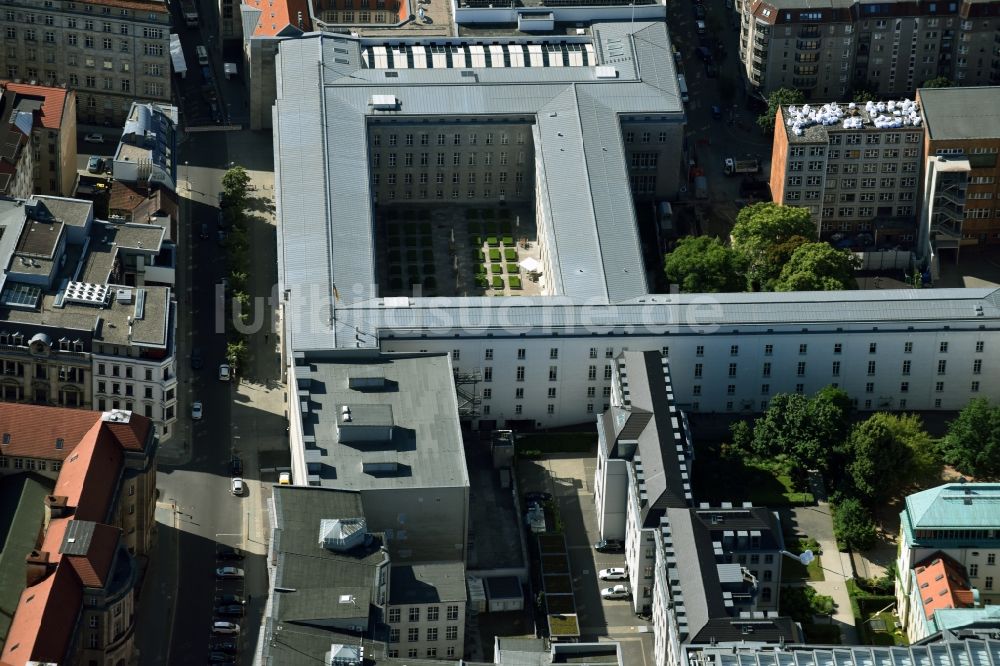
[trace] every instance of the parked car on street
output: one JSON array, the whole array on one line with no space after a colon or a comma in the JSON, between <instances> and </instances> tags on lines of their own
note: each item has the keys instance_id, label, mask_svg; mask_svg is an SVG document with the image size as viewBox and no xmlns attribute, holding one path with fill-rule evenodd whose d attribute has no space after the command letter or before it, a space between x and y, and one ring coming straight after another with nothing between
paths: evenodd
<instances>
[{"instance_id":1,"label":"parked car on street","mask_svg":"<svg viewBox=\"0 0 1000 666\"><path fill-rule=\"evenodd\" d=\"M98 144L104 144L104 136L99 133L89 133L85 135L83 140L87 143Z\"/></svg>"},{"instance_id":2,"label":"parked car on street","mask_svg":"<svg viewBox=\"0 0 1000 666\"><path fill-rule=\"evenodd\" d=\"M203 360L202 353L200 348L195 348L191 350L190 364L191 368L196 370L201 368L203 365Z\"/></svg>"},{"instance_id":3,"label":"parked car on street","mask_svg":"<svg viewBox=\"0 0 1000 666\"><path fill-rule=\"evenodd\" d=\"M602 540L594 544L594 549L599 552L610 553L619 553L624 552L624 542L620 540Z\"/></svg>"},{"instance_id":4,"label":"parked car on street","mask_svg":"<svg viewBox=\"0 0 1000 666\"><path fill-rule=\"evenodd\" d=\"M227 382L231 381L231 369L229 365L225 363L219 365L219 380Z\"/></svg>"},{"instance_id":5,"label":"parked car on street","mask_svg":"<svg viewBox=\"0 0 1000 666\"><path fill-rule=\"evenodd\" d=\"M235 623L227 621L215 621L212 627L212 631L214 634L225 635L232 635L240 633L240 626Z\"/></svg>"},{"instance_id":6,"label":"parked car on street","mask_svg":"<svg viewBox=\"0 0 1000 666\"><path fill-rule=\"evenodd\" d=\"M244 494L245 488L244 480L241 478L233 478L231 482L231 491L234 496L241 496Z\"/></svg>"},{"instance_id":7,"label":"parked car on street","mask_svg":"<svg viewBox=\"0 0 1000 666\"><path fill-rule=\"evenodd\" d=\"M278 481L279 485L291 485L291 476L290 472L280 472Z\"/></svg>"},{"instance_id":8,"label":"parked car on street","mask_svg":"<svg viewBox=\"0 0 1000 666\"><path fill-rule=\"evenodd\" d=\"M602 598L607 599L625 599L630 596L630 592L628 586L621 584L612 587L604 588L601 591Z\"/></svg>"},{"instance_id":9,"label":"parked car on street","mask_svg":"<svg viewBox=\"0 0 1000 666\"><path fill-rule=\"evenodd\" d=\"M191 416L193 420L201 420L203 415L203 404L199 401L193 401L191 409Z\"/></svg>"},{"instance_id":10,"label":"parked car on street","mask_svg":"<svg viewBox=\"0 0 1000 666\"><path fill-rule=\"evenodd\" d=\"M612 581L621 580L627 580L628 578L626 569L621 567L611 568L603 569L599 571L599 579Z\"/></svg>"},{"instance_id":11,"label":"parked car on street","mask_svg":"<svg viewBox=\"0 0 1000 666\"><path fill-rule=\"evenodd\" d=\"M218 560L229 561L240 561L244 559L245 555L241 549L228 546L220 546L217 551L216 556Z\"/></svg>"},{"instance_id":12,"label":"parked car on street","mask_svg":"<svg viewBox=\"0 0 1000 666\"><path fill-rule=\"evenodd\" d=\"M216 569L216 577L220 579L242 579L244 576L244 570L233 566L224 566Z\"/></svg>"},{"instance_id":13,"label":"parked car on street","mask_svg":"<svg viewBox=\"0 0 1000 666\"><path fill-rule=\"evenodd\" d=\"M225 594L215 596L215 605L222 605L245 604L246 602L242 596L234 594Z\"/></svg>"},{"instance_id":14,"label":"parked car on street","mask_svg":"<svg viewBox=\"0 0 1000 666\"><path fill-rule=\"evenodd\" d=\"M230 605L216 606L214 611L216 615L220 616L237 617L242 617L245 613L245 607L241 604L232 604Z\"/></svg>"},{"instance_id":15,"label":"parked car on street","mask_svg":"<svg viewBox=\"0 0 1000 666\"><path fill-rule=\"evenodd\" d=\"M232 664L236 663L236 657L232 654L220 651L210 651L208 658L208 663L213 664Z\"/></svg>"},{"instance_id":16,"label":"parked car on street","mask_svg":"<svg viewBox=\"0 0 1000 666\"><path fill-rule=\"evenodd\" d=\"M104 166L104 162L102 158L98 156L91 156L88 161L87 170L90 173L102 173Z\"/></svg>"},{"instance_id":17,"label":"parked car on street","mask_svg":"<svg viewBox=\"0 0 1000 666\"><path fill-rule=\"evenodd\" d=\"M233 456L231 459L231 477L241 477L242 475L243 467L241 459L237 456Z\"/></svg>"}]
</instances>

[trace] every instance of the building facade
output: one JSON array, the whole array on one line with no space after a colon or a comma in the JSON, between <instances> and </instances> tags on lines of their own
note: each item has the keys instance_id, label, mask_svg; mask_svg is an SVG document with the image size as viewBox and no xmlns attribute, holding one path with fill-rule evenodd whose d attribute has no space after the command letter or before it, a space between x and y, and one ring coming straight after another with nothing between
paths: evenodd
<instances>
[{"instance_id":1,"label":"building facade","mask_svg":"<svg viewBox=\"0 0 1000 666\"><path fill-rule=\"evenodd\" d=\"M44 516L33 550L25 554L26 582L3 648L3 662L15 665L34 663L100 663L131 666L139 662L134 640L136 594L141 576L136 555L149 555L156 498L155 472L156 435L151 423L139 416L121 412L98 413L23 405L0 405L4 432L0 473L29 468L40 474L56 476L54 490L44 498Z\"/></svg>"},{"instance_id":2,"label":"building facade","mask_svg":"<svg viewBox=\"0 0 1000 666\"><path fill-rule=\"evenodd\" d=\"M5 147L0 159L0 195L13 198L24 198L30 196L34 187L35 152L32 147L32 136L35 120L33 115L14 91L5 89L0 94L0 144Z\"/></svg>"},{"instance_id":3,"label":"building facade","mask_svg":"<svg viewBox=\"0 0 1000 666\"><path fill-rule=\"evenodd\" d=\"M34 119L31 138L34 151L34 182L33 193L49 195L66 196L72 195L76 180L77 167L76 118L76 92L62 87L12 83L8 82L1 87L15 92L25 109L31 111Z\"/></svg>"},{"instance_id":4,"label":"building facade","mask_svg":"<svg viewBox=\"0 0 1000 666\"><path fill-rule=\"evenodd\" d=\"M923 132L917 105L905 101L862 105L830 103L822 106L782 107L777 114L772 152L770 182L773 199L776 203L809 208L820 239L837 241L850 237L859 246L873 249L878 245L916 247Z\"/></svg>"},{"instance_id":5,"label":"building facade","mask_svg":"<svg viewBox=\"0 0 1000 666\"><path fill-rule=\"evenodd\" d=\"M171 75L169 49L170 13L165 4L146 0L96 0L85 2L69 0L23 3L5 0L0 6L4 21L4 47L0 54L0 73L17 83L39 83L51 86L65 86L77 92L77 114L79 123L113 125L121 124L135 99L166 103L171 101Z\"/></svg>"},{"instance_id":6,"label":"building facade","mask_svg":"<svg viewBox=\"0 0 1000 666\"><path fill-rule=\"evenodd\" d=\"M135 411L155 421L162 440L171 437L176 418L175 309L170 288L145 283L146 261L153 265L163 242L164 228L148 224L112 224L93 220L92 202L38 196L30 200L6 202L0 221L4 232L0 246L0 259L7 267L3 283L0 316L0 359L3 365L0 380L0 398L5 401L95 409ZM67 262L69 254L78 258Z\"/></svg>"},{"instance_id":7,"label":"building facade","mask_svg":"<svg viewBox=\"0 0 1000 666\"><path fill-rule=\"evenodd\" d=\"M960 85L991 85L1000 81L1000 67L990 35L996 30L996 4L989 0L958 3L915 3L897 2L874 5L848 0L839 0L821 8L799 0L745 0L737 5L740 16L740 56L749 90L764 95L782 86L801 89L809 99L821 102L848 97L851 92L864 90L883 98L910 97L925 81L943 76Z\"/></svg>"},{"instance_id":8,"label":"building facade","mask_svg":"<svg viewBox=\"0 0 1000 666\"><path fill-rule=\"evenodd\" d=\"M917 97L925 123L923 152L928 162L923 174L922 185L925 202L942 204L935 207L938 219L930 219L935 215L928 204L928 227L934 226L940 229L935 235L938 245L952 249L956 260L961 248L981 249L1000 244L1000 164L997 157L1000 152L1000 123L995 122L990 114L969 115L969 109L988 108L1000 102L1000 88L993 86L918 90ZM938 174L946 171L949 175L942 179Z\"/></svg>"},{"instance_id":9,"label":"building facade","mask_svg":"<svg viewBox=\"0 0 1000 666\"><path fill-rule=\"evenodd\" d=\"M897 564L896 597L900 622L913 641L943 628L957 628L954 623L934 628L934 621L947 622L947 618L937 617L947 606L925 608L926 588L921 587L921 569L940 560L948 563L958 579L967 574L967 579L957 581L952 587L970 591L962 604L952 604L951 608L994 606L1000 602L1000 566L996 563L1000 548L1000 518L995 509L1000 493L1000 486L987 483L950 483L907 496L902 513Z\"/></svg>"}]
</instances>

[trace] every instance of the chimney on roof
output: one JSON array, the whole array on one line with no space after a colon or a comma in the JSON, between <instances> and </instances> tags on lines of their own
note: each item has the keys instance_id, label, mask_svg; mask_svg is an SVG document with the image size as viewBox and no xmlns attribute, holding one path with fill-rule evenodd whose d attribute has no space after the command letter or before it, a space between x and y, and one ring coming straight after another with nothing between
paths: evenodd
<instances>
[{"instance_id":1,"label":"chimney on roof","mask_svg":"<svg viewBox=\"0 0 1000 666\"><path fill-rule=\"evenodd\" d=\"M55 563L49 561L49 553L46 551L32 550L26 557L26 586L29 587L33 586L45 579L55 568Z\"/></svg>"},{"instance_id":2,"label":"chimney on roof","mask_svg":"<svg viewBox=\"0 0 1000 666\"><path fill-rule=\"evenodd\" d=\"M46 495L44 502L45 506L44 525L45 529L47 530L52 519L56 519L70 515L70 508L68 505L68 498L64 496Z\"/></svg>"}]
</instances>

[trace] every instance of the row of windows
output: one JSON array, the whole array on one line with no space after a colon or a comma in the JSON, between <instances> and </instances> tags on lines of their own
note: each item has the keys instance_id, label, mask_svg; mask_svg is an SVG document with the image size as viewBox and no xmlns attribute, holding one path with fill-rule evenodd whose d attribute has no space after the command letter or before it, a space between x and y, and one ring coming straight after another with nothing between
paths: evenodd
<instances>
[{"instance_id":1,"label":"row of windows","mask_svg":"<svg viewBox=\"0 0 1000 666\"><path fill-rule=\"evenodd\" d=\"M117 399L110 400L111 409L115 410L124 409L128 411L135 411L133 402L129 401L121 401ZM162 421L171 421L175 416L175 405L170 405L162 409ZM143 404L143 415L151 419L155 419L153 406L149 404ZM108 401L103 397L98 399L97 404L97 411L108 411ZM165 427L163 433L167 432Z\"/></svg>"},{"instance_id":2,"label":"row of windows","mask_svg":"<svg viewBox=\"0 0 1000 666\"><path fill-rule=\"evenodd\" d=\"M415 134L411 133L402 134L402 145L409 146L417 145L426 146L430 145L430 134L426 133ZM435 145L440 146L450 145L459 146L463 144L463 137L461 133L456 132L450 135L443 133L437 133ZM386 144L391 147L400 145L400 135L391 132L385 136ZM484 145L495 145L496 135L492 132L486 132L483 137ZM472 132L467 135L464 140L470 145L478 145L479 139L478 133ZM372 132L372 144L377 147L382 145L383 134L376 132ZM499 145L509 145L509 135L503 131L499 136ZM517 133L515 142L519 145L524 145L526 133Z\"/></svg>"},{"instance_id":3,"label":"row of windows","mask_svg":"<svg viewBox=\"0 0 1000 666\"><path fill-rule=\"evenodd\" d=\"M434 658L438 657L438 648L427 648L424 655L428 658ZM388 658L400 658L400 650L396 649L388 649ZM412 648L407 650L406 657L409 658L418 658L418 649ZM456 657L456 652L454 646L449 646L446 650L446 657Z\"/></svg>"},{"instance_id":4,"label":"row of windows","mask_svg":"<svg viewBox=\"0 0 1000 666\"><path fill-rule=\"evenodd\" d=\"M411 186L415 180L424 186L431 180L429 172L420 172L415 179L413 173L402 173L402 184ZM394 186L400 181L396 173L387 173L384 178L387 185ZM467 172L465 182L470 185L475 185L480 177L474 172ZM456 171L451 174L450 183L457 186L462 183L462 173ZM494 183L494 172L486 172L481 175L483 183L489 185ZM509 173L506 171L496 172L497 179L500 184L508 182ZM443 184L446 180L446 174L442 172L435 172L434 177L435 184ZM514 173L514 182L521 185L524 181L524 172L518 171ZM382 184L382 175L376 172L373 176L373 184L377 187Z\"/></svg>"},{"instance_id":5,"label":"row of windows","mask_svg":"<svg viewBox=\"0 0 1000 666\"><path fill-rule=\"evenodd\" d=\"M420 635L420 629L417 627L410 627L407 629L406 642L418 642L421 640ZM437 627L430 627L425 629L425 641L432 642L439 640L439 631ZM444 640L457 640L458 626L447 626L446 629ZM400 629L396 628L390 628L389 643L396 643L400 642Z\"/></svg>"},{"instance_id":6,"label":"row of windows","mask_svg":"<svg viewBox=\"0 0 1000 666\"><path fill-rule=\"evenodd\" d=\"M796 364L796 376L806 376L807 365L805 361L801 361ZM937 375L944 375L947 371L947 360L937 360ZM765 361L762 365L762 377L770 377L772 372L772 363ZM831 368L831 374L835 377L840 376L841 370L841 361L833 361ZM973 374L982 374L982 359L975 359L972 368ZM737 377L738 363L728 363L728 377ZM876 361L867 361L867 375L873 377L876 373ZM703 376L703 363L695 363L694 368L695 379ZM902 374L906 376L911 374L911 361L906 360L902 365Z\"/></svg>"},{"instance_id":7,"label":"row of windows","mask_svg":"<svg viewBox=\"0 0 1000 666\"><path fill-rule=\"evenodd\" d=\"M771 384L764 383L760 385L760 395L770 395L772 391ZM692 386L692 395L697 397L702 395L702 387L699 383ZM738 387L734 384L727 385L726 394L730 396L736 395ZM980 390L980 381L973 381L970 385L970 393L978 393ZM865 393L870 394L875 393L875 386L874 382L868 382L865 386ZM935 393L942 393L946 390L944 382L935 382ZM909 382L902 382L899 389L901 393L909 393ZM795 392L800 394L804 393L805 385L800 383L795 385ZM940 408L940 399L935 406ZM838 371L834 376L840 376ZM697 378L702 375L696 375Z\"/></svg>"},{"instance_id":8,"label":"row of windows","mask_svg":"<svg viewBox=\"0 0 1000 666\"><path fill-rule=\"evenodd\" d=\"M484 388L482 391L482 399L487 400L492 399L492 388ZM589 398L594 398L596 395L596 386L588 386L585 394ZM547 392L548 399L555 399L557 396L557 389L554 387L550 387ZM516 388L514 399L519 400L524 398L524 388ZM610 387L604 386L602 389L602 397L606 398L610 398Z\"/></svg>"},{"instance_id":9,"label":"row of windows","mask_svg":"<svg viewBox=\"0 0 1000 666\"><path fill-rule=\"evenodd\" d=\"M483 166L493 166L495 154L499 166L505 166L509 164L509 153L505 151L494 152L486 151L481 154L477 152L453 152L451 156L451 166L456 167L464 166L475 167L481 161ZM384 165L389 168L394 168L398 166L411 167L418 166L425 167L430 166L431 158L431 153L425 152L417 153L407 152L400 155L394 152L387 152ZM446 153L436 152L434 159L435 166L444 167L448 161ZM381 168L383 162L382 153L376 152L371 155L373 168ZM527 157L527 151L517 151L516 164L525 164Z\"/></svg>"},{"instance_id":10,"label":"row of windows","mask_svg":"<svg viewBox=\"0 0 1000 666\"><path fill-rule=\"evenodd\" d=\"M407 616L409 622L421 622L421 606L412 606L408 608ZM431 622L440 620L440 606L428 606L426 609L426 620ZM401 618L401 609L398 607L391 607L388 611L388 622L391 624L399 623ZM457 621L460 609L458 605L448 605L446 608L446 619L450 621Z\"/></svg>"},{"instance_id":11,"label":"row of windows","mask_svg":"<svg viewBox=\"0 0 1000 666\"><path fill-rule=\"evenodd\" d=\"M394 188L383 193L376 192L376 195L391 201L400 198L404 200L421 199L430 199L432 192L426 188L421 188L417 190L408 189L397 192ZM488 187L484 187L480 193L475 187L471 187L466 190L466 198L471 199L479 198L488 199L495 197L502 199L507 196L507 189L499 186L495 191ZM433 198L440 200L445 198L445 189L436 187L433 193ZM451 199L460 199L462 193L459 188L452 188L450 195ZM513 196L521 197L524 189L519 185L514 188Z\"/></svg>"},{"instance_id":12,"label":"row of windows","mask_svg":"<svg viewBox=\"0 0 1000 666\"><path fill-rule=\"evenodd\" d=\"M59 472L62 467L62 461L51 461L16 457L12 458L8 457L0 456L0 468L7 469L34 471L48 471Z\"/></svg>"},{"instance_id":13,"label":"row of windows","mask_svg":"<svg viewBox=\"0 0 1000 666\"><path fill-rule=\"evenodd\" d=\"M893 408L893 402L892 398L881 398L876 401L872 399L864 399L862 408L865 410ZM739 405L739 409L745 412L753 409L753 400L742 400ZM904 397L895 401L896 409L903 410L907 408L907 401ZM725 405L725 412L735 412L737 408L735 401L727 401ZM769 405L769 400L761 400L759 404L759 412L766 412ZM693 401L690 405L690 412L700 412L700 401ZM938 398L934 400L934 409L942 409L942 399ZM804 394L804 385L797 383L795 393ZM861 403L856 399L851 399L852 408L858 409ZM867 393L874 393L872 389Z\"/></svg>"},{"instance_id":14,"label":"row of windows","mask_svg":"<svg viewBox=\"0 0 1000 666\"><path fill-rule=\"evenodd\" d=\"M829 178L824 181L821 176L809 176L804 179L800 176L788 176L787 181L787 186L801 186L804 182L806 186L823 186L827 189L836 189L839 184L850 190L857 187L858 179L844 179L841 183L835 178ZM860 178L861 187L869 189L878 187L882 189L895 189L898 183L899 187L908 188L916 188L916 177L906 177L899 179L888 177L878 178L872 177ZM870 198L864 198L868 195L862 194L860 201L875 201L874 194L870 194ZM846 195L841 194L841 201L854 201L853 195L848 199L842 198Z\"/></svg>"},{"instance_id":15,"label":"row of windows","mask_svg":"<svg viewBox=\"0 0 1000 666\"><path fill-rule=\"evenodd\" d=\"M948 353L951 344L947 341L940 341L938 345L938 353ZM774 352L774 344L764 344L764 356L772 356ZM985 346L985 341L976 341L974 349L976 353L980 353L984 352ZM874 342L868 342L868 350L871 355L877 353L878 347L878 343ZM804 343L798 344L798 354L803 355L808 353L808 344ZM841 354L843 351L843 343L834 343L832 350L834 354ZM913 353L913 342L904 342L903 351L908 354ZM705 353L705 347L701 345L696 346L695 355L701 358ZM739 354L739 345L731 345L730 350L730 355L735 356ZM665 347L663 356L668 356L669 348Z\"/></svg>"}]
</instances>

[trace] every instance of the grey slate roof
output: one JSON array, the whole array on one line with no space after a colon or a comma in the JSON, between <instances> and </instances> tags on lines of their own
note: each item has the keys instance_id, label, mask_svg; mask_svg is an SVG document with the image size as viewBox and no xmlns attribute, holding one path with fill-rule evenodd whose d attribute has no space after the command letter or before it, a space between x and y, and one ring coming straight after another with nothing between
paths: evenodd
<instances>
[{"instance_id":1,"label":"grey slate roof","mask_svg":"<svg viewBox=\"0 0 1000 666\"><path fill-rule=\"evenodd\" d=\"M458 562L439 562L407 565L393 564L390 574L390 604L397 605L431 604L453 602L465 602L467 597L464 563Z\"/></svg>"},{"instance_id":2,"label":"grey slate roof","mask_svg":"<svg viewBox=\"0 0 1000 666\"><path fill-rule=\"evenodd\" d=\"M935 89L929 88L919 88L919 94L923 116L931 140L967 139L993 139L1000 138L1000 87L994 86L946 88Z\"/></svg>"},{"instance_id":3,"label":"grey slate roof","mask_svg":"<svg viewBox=\"0 0 1000 666\"><path fill-rule=\"evenodd\" d=\"M334 330L340 309L374 297L373 235L366 124L386 119L401 120L431 117L510 117L535 122L536 155L543 167L540 186L549 202L553 240L551 251L558 258L559 276L552 276L558 292L599 303L618 302L647 294L619 120L620 115L651 115L677 123L684 123L669 39L663 23L594 24L591 37L557 37L559 42L591 43L601 65L616 68L616 78L598 78L596 67L509 67L397 69L387 78L386 70L365 66L363 49L382 42L325 34L282 42L278 58L278 95L274 110L276 178L281 235L279 242L280 281L290 296L292 348L303 349L355 346L355 330ZM372 110L372 95L393 95L401 102L396 110ZM507 38L502 43L546 43L547 38ZM320 326L298 321L308 313L318 313ZM393 40L393 44L419 45L419 39Z\"/></svg>"},{"instance_id":4,"label":"grey slate roof","mask_svg":"<svg viewBox=\"0 0 1000 666\"><path fill-rule=\"evenodd\" d=\"M386 560L381 550L382 540L380 535L374 535L370 543L342 553L324 548L319 541L320 521L324 519L364 517L360 495L356 492L309 487L275 486L273 495L276 519L273 550L276 561L275 586L284 590L273 594L271 616L278 621L311 625L342 618L368 618L378 567ZM353 601L345 603L340 600L340 595L351 595Z\"/></svg>"}]
</instances>

